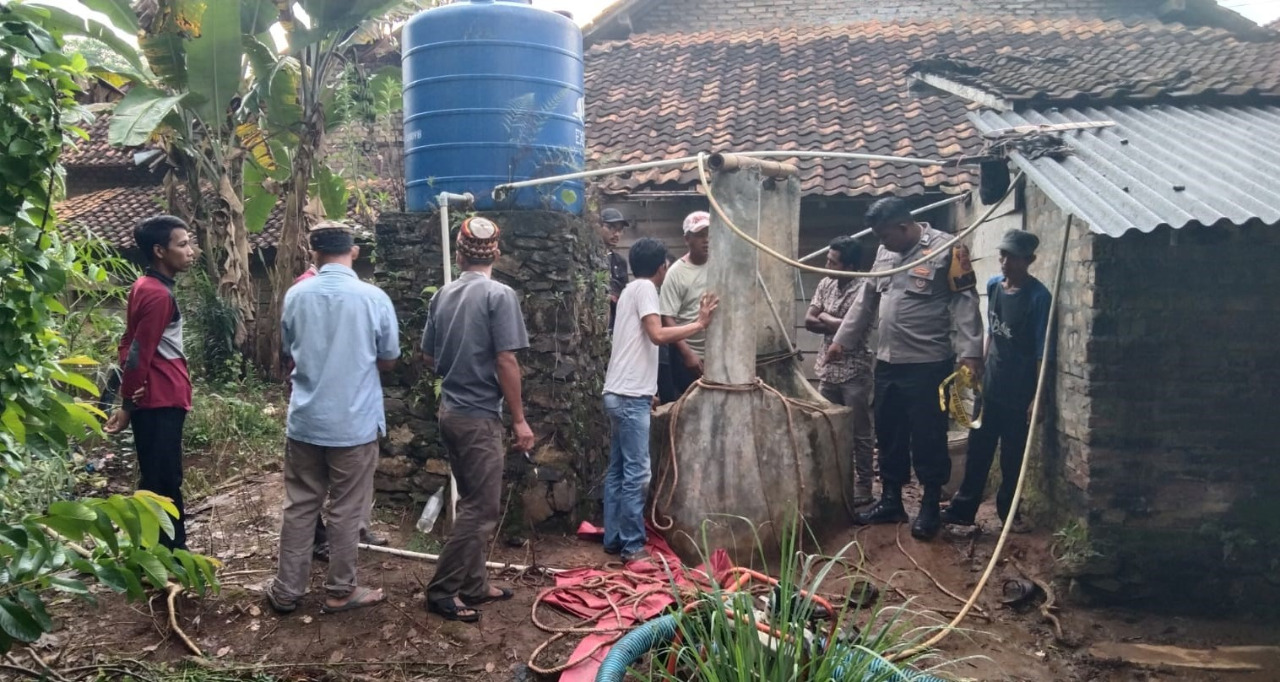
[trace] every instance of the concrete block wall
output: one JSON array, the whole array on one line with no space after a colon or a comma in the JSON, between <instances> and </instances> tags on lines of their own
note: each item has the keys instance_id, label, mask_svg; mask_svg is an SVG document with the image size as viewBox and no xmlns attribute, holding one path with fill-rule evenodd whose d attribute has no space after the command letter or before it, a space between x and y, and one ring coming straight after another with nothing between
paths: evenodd
<instances>
[{"instance_id":1,"label":"concrete block wall","mask_svg":"<svg viewBox=\"0 0 1280 682\"><path fill-rule=\"evenodd\" d=\"M1074 528L1078 557L1058 567L1072 579L1074 596L1109 603L1140 605L1167 612L1218 614L1241 612L1273 617L1280 598L1280 458L1272 399L1280 372L1280 356L1272 350L1280 327L1280 308L1271 299L1280 275L1264 265L1280 258L1280 235L1267 226L1163 228L1147 235L1133 230L1119 237L1095 234L1077 219L1070 241L1057 318L1055 367L1050 376L1051 406L1032 455L1028 506L1039 524L1052 531ZM1025 191L1025 226L1043 240L1033 274L1051 285L1066 223L1064 212L1033 185Z\"/></svg>"},{"instance_id":2,"label":"concrete block wall","mask_svg":"<svg viewBox=\"0 0 1280 682\"><path fill-rule=\"evenodd\" d=\"M1135 232L1096 241L1097 276L1092 330L1088 338L1091 437L1088 455L1089 533L1108 576L1088 582L1092 589L1182 610L1272 612L1280 599L1280 458L1274 399L1280 368L1274 340L1280 332L1280 310L1272 293L1280 283L1280 276L1272 266L1280 256L1280 235L1273 226L1163 228L1147 235Z\"/></svg>"}]
</instances>

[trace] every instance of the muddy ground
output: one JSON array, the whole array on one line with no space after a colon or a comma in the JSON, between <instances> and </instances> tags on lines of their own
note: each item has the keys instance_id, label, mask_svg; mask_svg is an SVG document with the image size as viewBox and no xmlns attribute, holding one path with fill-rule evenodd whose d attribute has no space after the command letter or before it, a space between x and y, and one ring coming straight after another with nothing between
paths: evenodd
<instances>
[{"instance_id":1,"label":"muddy ground","mask_svg":"<svg viewBox=\"0 0 1280 682\"><path fill-rule=\"evenodd\" d=\"M514 601L486 606L479 626L445 622L423 610L423 590L435 567L430 563L361 550L360 582L386 590L389 602L371 609L326 616L319 609L324 564L314 564L313 591L298 612L281 618L266 608L259 589L272 575L283 489L278 471L252 470L232 477L203 499L188 502L190 547L223 560L223 592L215 597L181 599L178 610L181 627L219 666L269 666L262 670L283 679L431 680L435 679L532 680L525 666L533 650L549 636L531 623L530 610L536 593L550 581L538 575L508 571L495 578L517 587ZM1104 682L1138 680L1215 680L1249 682L1280 679L1275 671L1231 672L1139 668L1095 660L1087 654L1090 645L1101 642L1138 642L1199 648L1220 645L1256 645L1280 643L1280 628L1163 617L1117 610L1089 610L1065 605L1057 610L1064 636L1061 642L1036 608L1016 610L1000 605L1002 581L1020 575L1016 566L1037 577L1048 575L1053 565L1047 532L1013 536L1006 560L979 602L983 610L940 646L945 658L961 661L942 671L949 678L979 680L1086 680ZM927 576L960 597L968 597L996 543L994 518L981 518L987 532L945 534L933 543L916 542L905 527L852 528L827 543L828 550L858 541L845 557L865 556L867 571L892 586L884 591L888 604L908 604L920 625L942 622L960 605ZM183 660L189 653L170 633L164 599L131 605L118 596L102 592L96 606L64 600L54 609L61 628L37 644L36 652L66 668L94 660L128 658L151 662ZM558 567L601 566L609 559L597 545L571 537L545 536L496 541L493 561ZM391 536L393 547L435 552L439 541L415 533L411 510L377 509L374 529ZM121 456L108 463L109 491L126 491L132 480L131 457ZM550 647L540 662L548 667L566 659L570 642ZM569 618L545 611L547 621L569 626Z\"/></svg>"}]
</instances>

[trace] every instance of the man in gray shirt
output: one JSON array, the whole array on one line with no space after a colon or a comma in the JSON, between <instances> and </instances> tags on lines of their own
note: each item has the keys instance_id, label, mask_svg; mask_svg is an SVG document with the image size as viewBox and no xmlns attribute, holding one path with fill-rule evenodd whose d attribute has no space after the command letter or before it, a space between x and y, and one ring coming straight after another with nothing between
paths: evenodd
<instances>
[{"instance_id":1,"label":"man in gray shirt","mask_svg":"<svg viewBox=\"0 0 1280 682\"><path fill-rule=\"evenodd\" d=\"M511 288L492 279L492 265L499 255L499 227L486 217L472 217L463 222L457 240L456 260L462 275L438 291L431 301L422 346L429 367L442 377L442 401L438 422L460 494L457 518L437 564L437 570L428 587L427 609L451 621L478 622L480 604L511 598L511 590L489 586L486 567L488 538L496 529L500 512L504 448L501 409L504 398L512 417L516 450L527 451L534 446L534 435L525 419L521 395L521 372L514 352L529 345L517 294Z\"/></svg>"},{"instance_id":2,"label":"man in gray shirt","mask_svg":"<svg viewBox=\"0 0 1280 682\"><path fill-rule=\"evenodd\" d=\"M941 486L949 480L951 464L947 448L948 414L939 407L938 388L956 365L951 333L955 326L960 362L980 378L982 368L983 332L976 284L967 249L961 245L944 248L951 236L915 221L905 201L892 197L877 201L867 212L866 222L882 243L871 271L884 271L925 258L924 263L900 273L876 279L861 289L846 314L828 350L827 362L841 359L844 352L862 347L877 316L879 320L874 387L875 430L880 450L881 499L857 519L862 523L897 523L908 519L901 500L901 487L909 481L912 465L924 490L920 509L911 531L917 539L933 539L941 527L940 510Z\"/></svg>"}]
</instances>

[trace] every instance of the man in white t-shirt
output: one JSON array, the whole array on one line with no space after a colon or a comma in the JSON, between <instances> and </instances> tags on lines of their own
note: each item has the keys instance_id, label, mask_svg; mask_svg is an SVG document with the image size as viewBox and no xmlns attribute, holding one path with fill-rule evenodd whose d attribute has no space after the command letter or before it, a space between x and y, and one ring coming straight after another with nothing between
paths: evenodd
<instances>
[{"instance_id":1,"label":"man in white t-shirt","mask_svg":"<svg viewBox=\"0 0 1280 682\"><path fill-rule=\"evenodd\" d=\"M629 262L634 279L622 292L617 303L611 356L604 385L604 406L611 424L611 449L604 487L604 548L607 553L619 554L628 562L647 559L643 512L650 478L649 436L651 411L657 388L658 346L684 340L706 330L719 299L710 293L701 296L695 320L679 326L664 327L660 318L658 290L667 274L667 250L660 241L644 237L630 247Z\"/></svg>"}]
</instances>

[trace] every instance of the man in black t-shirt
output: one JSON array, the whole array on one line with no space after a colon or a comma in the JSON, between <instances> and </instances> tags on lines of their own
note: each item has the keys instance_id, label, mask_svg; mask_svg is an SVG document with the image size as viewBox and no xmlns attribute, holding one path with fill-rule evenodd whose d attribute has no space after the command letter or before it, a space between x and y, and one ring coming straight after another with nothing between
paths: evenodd
<instances>
[{"instance_id":1,"label":"man in black t-shirt","mask_svg":"<svg viewBox=\"0 0 1280 682\"><path fill-rule=\"evenodd\" d=\"M608 250L610 297L610 307L609 330L613 330L617 302L622 291L629 282L629 272L627 260L617 253L617 249L623 230L627 227L628 223L620 211L612 208L606 208L601 213L601 218L598 231Z\"/></svg>"},{"instance_id":2,"label":"man in black t-shirt","mask_svg":"<svg viewBox=\"0 0 1280 682\"><path fill-rule=\"evenodd\" d=\"M988 331L983 382L983 413L980 427L970 433L963 483L941 515L945 524L973 525L997 447L1000 447L1001 482L996 501L999 517L1006 523L1021 466L1029 430L1032 406L1048 327L1051 295L1047 288L1028 272L1040 240L1033 234L1015 229L1005 233L999 248L1002 274L992 278L987 284L988 302ZM1015 531L1020 529L1015 518Z\"/></svg>"}]
</instances>

